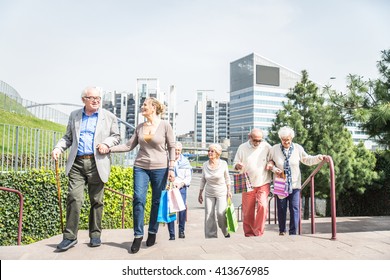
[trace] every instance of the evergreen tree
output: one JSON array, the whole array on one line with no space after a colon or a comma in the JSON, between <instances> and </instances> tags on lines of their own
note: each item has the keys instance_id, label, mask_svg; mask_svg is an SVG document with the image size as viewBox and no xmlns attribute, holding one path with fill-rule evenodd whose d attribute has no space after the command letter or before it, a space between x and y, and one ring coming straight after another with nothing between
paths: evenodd
<instances>
[{"instance_id":1,"label":"evergreen tree","mask_svg":"<svg viewBox=\"0 0 390 280\"><path fill-rule=\"evenodd\" d=\"M338 108L326 104L325 99L321 96L317 86L310 80L307 72L302 70L302 80L287 94L288 102L283 104L284 108L279 111L272 127L269 137L272 143L280 143L277 133L280 127L287 125L294 129L296 135L293 141L303 146L306 152L311 155L322 154L331 156L334 162L336 179L336 198L348 189L353 188L364 190L365 184L370 182L375 176L373 169L375 165L375 157L362 146L356 147L353 143L351 135L345 127L345 121ZM329 186L329 168L322 168L320 172L315 178L315 187L316 197L325 198L329 198L330 191ZM302 191L305 198L305 210L304 217L308 218L309 200L309 186ZM315 167L307 167L301 164L302 180L306 180ZM338 213L341 214L342 205L337 205ZM357 177L363 174L363 177Z\"/></svg>"},{"instance_id":2,"label":"evergreen tree","mask_svg":"<svg viewBox=\"0 0 390 280\"><path fill-rule=\"evenodd\" d=\"M369 136L373 138L386 149L390 149L390 49L382 51L382 60L377 63L377 67L380 75L379 79L372 81L364 81L363 77L350 74L347 79L348 80L347 93L338 93L328 88L326 88L332 102L342 110L346 119L359 122L361 127Z\"/></svg>"}]
</instances>

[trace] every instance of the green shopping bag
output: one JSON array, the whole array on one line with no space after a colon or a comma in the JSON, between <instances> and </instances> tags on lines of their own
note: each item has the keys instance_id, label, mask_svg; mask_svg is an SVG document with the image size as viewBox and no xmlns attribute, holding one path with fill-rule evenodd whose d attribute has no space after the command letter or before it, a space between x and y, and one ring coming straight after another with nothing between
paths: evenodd
<instances>
[{"instance_id":1,"label":"green shopping bag","mask_svg":"<svg viewBox=\"0 0 390 280\"><path fill-rule=\"evenodd\" d=\"M238 228L238 223L237 216L235 210L234 204L232 202L230 198L228 198L228 206L226 210L226 216L227 222L228 232L236 232Z\"/></svg>"}]
</instances>

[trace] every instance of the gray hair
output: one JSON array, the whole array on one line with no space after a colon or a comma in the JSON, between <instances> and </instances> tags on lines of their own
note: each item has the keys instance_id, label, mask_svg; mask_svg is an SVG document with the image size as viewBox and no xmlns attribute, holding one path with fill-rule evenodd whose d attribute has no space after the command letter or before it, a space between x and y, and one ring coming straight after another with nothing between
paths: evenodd
<instances>
[{"instance_id":1,"label":"gray hair","mask_svg":"<svg viewBox=\"0 0 390 280\"><path fill-rule=\"evenodd\" d=\"M175 144L175 148L178 149L180 149L180 151L183 147L182 143L177 141Z\"/></svg>"},{"instance_id":2,"label":"gray hair","mask_svg":"<svg viewBox=\"0 0 390 280\"><path fill-rule=\"evenodd\" d=\"M219 144L215 143L209 145L209 149L211 149L215 150L215 151L218 155L219 157L222 153L222 148Z\"/></svg>"},{"instance_id":3,"label":"gray hair","mask_svg":"<svg viewBox=\"0 0 390 280\"><path fill-rule=\"evenodd\" d=\"M90 86L88 87L87 87L83 90L81 94L81 98L85 97L89 91L93 90L97 92L98 94L98 96L102 96L102 89L103 88L94 86Z\"/></svg>"},{"instance_id":4,"label":"gray hair","mask_svg":"<svg viewBox=\"0 0 390 280\"><path fill-rule=\"evenodd\" d=\"M294 138L295 137L295 133L293 129L287 126L283 126L285 127L281 127L278 132L279 139L284 138L291 136L291 138Z\"/></svg>"}]
</instances>

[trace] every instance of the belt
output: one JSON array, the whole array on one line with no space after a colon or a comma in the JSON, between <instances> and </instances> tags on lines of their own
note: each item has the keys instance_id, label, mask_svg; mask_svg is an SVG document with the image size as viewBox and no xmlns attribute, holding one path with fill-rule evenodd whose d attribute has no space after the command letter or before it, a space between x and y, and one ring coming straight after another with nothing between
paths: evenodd
<instances>
[{"instance_id":1,"label":"belt","mask_svg":"<svg viewBox=\"0 0 390 280\"><path fill-rule=\"evenodd\" d=\"M84 155L76 156L77 159L90 159L94 158L94 157L93 153L92 155Z\"/></svg>"}]
</instances>

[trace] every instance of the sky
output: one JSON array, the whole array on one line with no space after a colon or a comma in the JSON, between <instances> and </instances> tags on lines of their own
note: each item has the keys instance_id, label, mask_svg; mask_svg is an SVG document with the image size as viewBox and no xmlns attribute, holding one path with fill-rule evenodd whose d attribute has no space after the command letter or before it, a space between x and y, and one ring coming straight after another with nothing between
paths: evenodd
<instances>
[{"instance_id":1,"label":"sky","mask_svg":"<svg viewBox=\"0 0 390 280\"><path fill-rule=\"evenodd\" d=\"M310 79L321 84L331 84L336 90L345 91L347 74L356 74L368 79L378 79L376 64L381 58L381 51L390 48L390 0L335 0L321 1L301 0L168 0L162 1L88 0L0 0L0 79L15 88L23 98L40 103L57 102L81 104L80 93L88 85L100 86L107 91L124 91L135 92L136 78L159 78L161 91L169 92L170 85L176 85L178 102L178 134L193 130L193 107L195 103L197 90L215 90L208 98L228 102L230 86L229 68L231 62L254 52L297 73L307 69Z\"/></svg>"}]
</instances>

